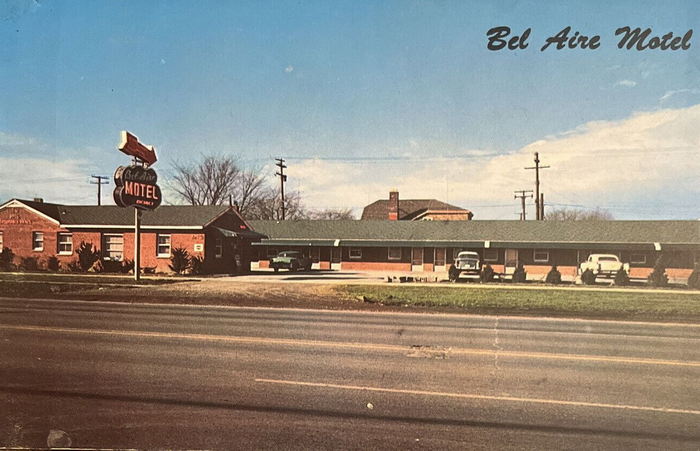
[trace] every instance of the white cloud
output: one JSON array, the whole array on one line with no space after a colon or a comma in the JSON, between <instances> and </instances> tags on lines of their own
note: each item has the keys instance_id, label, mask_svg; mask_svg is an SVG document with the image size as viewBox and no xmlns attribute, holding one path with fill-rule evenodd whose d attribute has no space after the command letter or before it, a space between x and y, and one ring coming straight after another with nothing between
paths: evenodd
<instances>
[{"instance_id":1,"label":"white cloud","mask_svg":"<svg viewBox=\"0 0 700 451\"><path fill-rule=\"evenodd\" d=\"M318 207L353 207L357 211L370 202L388 197L388 191L393 187L398 188L402 198L436 198L474 210L477 219L497 218L515 219L518 207L513 199L513 190L533 189L534 173L523 168L533 166L533 154L538 151L543 164L552 167L541 171L542 190L545 194L545 204L573 204L591 207L610 206L615 217L697 217L700 213L700 190L698 186L700 137L700 105L686 108L637 113L621 121L594 121L563 133L536 141L512 153L495 156L485 152L482 158L410 158L399 161L334 161L312 160L290 166L289 173L296 181L308 205ZM474 155L474 151L465 151L463 155Z\"/></svg>"},{"instance_id":2,"label":"white cloud","mask_svg":"<svg viewBox=\"0 0 700 451\"><path fill-rule=\"evenodd\" d=\"M632 80L624 79L626 80L621 80L616 83L615 86L619 86L631 88L631 87L635 87L637 84L637 82Z\"/></svg>"},{"instance_id":3,"label":"white cloud","mask_svg":"<svg viewBox=\"0 0 700 451\"><path fill-rule=\"evenodd\" d=\"M83 204L96 202L96 185L89 185L89 174L86 161L80 160L70 160L58 161L41 158L10 158L0 157L0 179L2 183L0 187L0 203L12 198L32 199L36 197L42 198L47 202L51 202L75 204ZM111 204L108 186L103 186L103 201Z\"/></svg>"}]
</instances>

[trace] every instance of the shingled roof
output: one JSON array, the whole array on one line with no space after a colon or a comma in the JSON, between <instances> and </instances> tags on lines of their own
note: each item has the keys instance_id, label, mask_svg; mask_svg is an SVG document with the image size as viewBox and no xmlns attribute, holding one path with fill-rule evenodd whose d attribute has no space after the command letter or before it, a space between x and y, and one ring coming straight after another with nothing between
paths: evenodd
<instances>
[{"instance_id":1,"label":"shingled roof","mask_svg":"<svg viewBox=\"0 0 700 451\"><path fill-rule=\"evenodd\" d=\"M636 247L642 249L655 249L657 244L665 248L678 247L700 249L700 221L677 220L661 221L526 221L504 220L450 221L417 221L300 220L296 221L249 221L255 230L268 236L261 244L378 246L479 247L501 248L514 246L523 247L579 248L584 249L627 247Z\"/></svg>"},{"instance_id":2,"label":"shingled roof","mask_svg":"<svg viewBox=\"0 0 700 451\"><path fill-rule=\"evenodd\" d=\"M410 220L428 211L453 211L458 212L471 213L470 211L435 199L401 199L399 203L399 220ZM389 211L389 200L386 199L382 200L378 200L364 207L361 220L387 220Z\"/></svg>"},{"instance_id":3,"label":"shingled roof","mask_svg":"<svg viewBox=\"0 0 700 451\"><path fill-rule=\"evenodd\" d=\"M134 216L133 209L114 206L87 206L65 205L23 200L13 199L57 221L63 226L134 226ZM147 212L142 215L142 226L181 227L203 227L231 208L224 205L216 205L214 206L161 206L155 210ZM8 201L5 205L13 201Z\"/></svg>"}]
</instances>

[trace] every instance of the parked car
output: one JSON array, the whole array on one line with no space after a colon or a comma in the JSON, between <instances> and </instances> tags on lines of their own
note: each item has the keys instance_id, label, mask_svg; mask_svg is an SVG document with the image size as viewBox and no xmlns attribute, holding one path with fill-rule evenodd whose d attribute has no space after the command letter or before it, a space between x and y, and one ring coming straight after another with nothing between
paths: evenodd
<instances>
[{"instance_id":1,"label":"parked car","mask_svg":"<svg viewBox=\"0 0 700 451\"><path fill-rule=\"evenodd\" d=\"M629 264L621 262L617 256L613 254L591 254L586 261L580 264L580 270L581 274L589 269L598 277L614 277L619 271L624 269L629 274Z\"/></svg>"},{"instance_id":2,"label":"parked car","mask_svg":"<svg viewBox=\"0 0 700 451\"><path fill-rule=\"evenodd\" d=\"M450 266L448 273L449 279L452 281L456 281L462 273L473 275L479 275L481 270L481 261L478 253L471 251L462 251L455 257L454 264Z\"/></svg>"},{"instance_id":3,"label":"parked car","mask_svg":"<svg viewBox=\"0 0 700 451\"><path fill-rule=\"evenodd\" d=\"M283 251L278 253L276 257L273 257L270 261L270 268L277 272L282 268L292 271L303 270L310 270L312 265L311 260L298 251Z\"/></svg>"}]
</instances>

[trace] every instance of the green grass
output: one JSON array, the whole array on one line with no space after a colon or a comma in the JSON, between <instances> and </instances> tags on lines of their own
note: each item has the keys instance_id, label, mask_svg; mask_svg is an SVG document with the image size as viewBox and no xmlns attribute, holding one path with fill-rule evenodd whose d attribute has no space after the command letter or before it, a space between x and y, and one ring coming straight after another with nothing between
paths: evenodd
<instances>
[{"instance_id":1,"label":"green grass","mask_svg":"<svg viewBox=\"0 0 700 451\"><path fill-rule=\"evenodd\" d=\"M472 313L531 314L541 314L561 316L662 319L675 319L695 321L700 319L700 295L682 292L667 292L633 289L628 292L616 291L568 289L536 289L461 287L423 287L356 285L338 286L337 291L340 295L386 305L433 307L457 309Z\"/></svg>"}]
</instances>

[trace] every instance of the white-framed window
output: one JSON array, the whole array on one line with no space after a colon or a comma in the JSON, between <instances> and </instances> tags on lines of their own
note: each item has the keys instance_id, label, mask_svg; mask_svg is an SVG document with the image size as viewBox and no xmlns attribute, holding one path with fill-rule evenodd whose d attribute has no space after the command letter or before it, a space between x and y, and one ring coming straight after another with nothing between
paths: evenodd
<instances>
[{"instance_id":1,"label":"white-framed window","mask_svg":"<svg viewBox=\"0 0 700 451\"><path fill-rule=\"evenodd\" d=\"M402 248L398 247L389 247L388 250L388 260L401 260L402 256Z\"/></svg>"},{"instance_id":2,"label":"white-framed window","mask_svg":"<svg viewBox=\"0 0 700 451\"><path fill-rule=\"evenodd\" d=\"M215 258L221 258L223 255L223 242L222 238L216 238L215 241Z\"/></svg>"},{"instance_id":3,"label":"white-framed window","mask_svg":"<svg viewBox=\"0 0 700 451\"><path fill-rule=\"evenodd\" d=\"M549 262L549 251L539 250L535 249L534 251L533 249L533 261L537 263L545 263Z\"/></svg>"},{"instance_id":4,"label":"white-framed window","mask_svg":"<svg viewBox=\"0 0 700 451\"><path fill-rule=\"evenodd\" d=\"M32 247L33 251L43 251L44 247L44 233L42 232L33 232L32 237Z\"/></svg>"},{"instance_id":5,"label":"white-framed window","mask_svg":"<svg viewBox=\"0 0 700 451\"><path fill-rule=\"evenodd\" d=\"M630 257L630 263L633 264L646 264L647 262L646 255L644 254L631 254Z\"/></svg>"},{"instance_id":6,"label":"white-framed window","mask_svg":"<svg viewBox=\"0 0 700 451\"><path fill-rule=\"evenodd\" d=\"M350 248L349 249L349 255L350 259L361 259L362 257L362 248L352 247Z\"/></svg>"},{"instance_id":7,"label":"white-framed window","mask_svg":"<svg viewBox=\"0 0 700 451\"><path fill-rule=\"evenodd\" d=\"M498 249L484 249L483 258L484 262L497 262L499 257Z\"/></svg>"},{"instance_id":8,"label":"white-framed window","mask_svg":"<svg viewBox=\"0 0 700 451\"><path fill-rule=\"evenodd\" d=\"M171 234L157 234L157 257L171 257Z\"/></svg>"},{"instance_id":9,"label":"white-framed window","mask_svg":"<svg viewBox=\"0 0 700 451\"><path fill-rule=\"evenodd\" d=\"M72 233L58 233L57 241L58 255L71 255L73 252L73 248Z\"/></svg>"},{"instance_id":10,"label":"white-framed window","mask_svg":"<svg viewBox=\"0 0 700 451\"><path fill-rule=\"evenodd\" d=\"M119 261L123 260L123 256L124 242L123 234L111 234L107 233L103 234L102 243L102 251L103 259L108 260L114 260Z\"/></svg>"}]
</instances>

